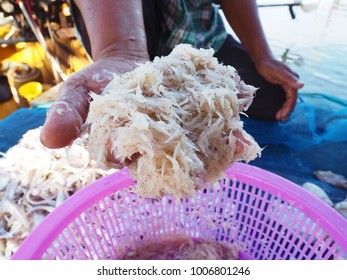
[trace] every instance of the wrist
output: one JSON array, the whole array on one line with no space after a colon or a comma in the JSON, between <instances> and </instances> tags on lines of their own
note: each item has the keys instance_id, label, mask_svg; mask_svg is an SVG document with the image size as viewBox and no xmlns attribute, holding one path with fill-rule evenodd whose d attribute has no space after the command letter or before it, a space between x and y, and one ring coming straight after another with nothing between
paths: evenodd
<instances>
[{"instance_id":1,"label":"wrist","mask_svg":"<svg viewBox=\"0 0 347 280\"><path fill-rule=\"evenodd\" d=\"M128 59L141 59L147 57L147 48L145 30L142 11L142 0L119 0L115 1L109 0L100 0L97 5L94 0L75 0L76 3L82 15L90 41L91 49L91 55L94 61L98 61L110 57L124 57Z\"/></svg>"},{"instance_id":2,"label":"wrist","mask_svg":"<svg viewBox=\"0 0 347 280\"><path fill-rule=\"evenodd\" d=\"M274 59L274 57L270 49L267 45L265 46L260 46L260 48L258 44L258 46L254 46L253 48L248 48L248 51L251 58L257 68L261 66L262 64Z\"/></svg>"},{"instance_id":3,"label":"wrist","mask_svg":"<svg viewBox=\"0 0 347 280\"><path fill-rule=\"evenodd\" d=\"M108 45L101 48L92 50L92 56L94 61L104 60L109 58L113 58L117 57L127 59L125 60L145 61L149 60L149 56L147 50L146 44L135 38L131 37L121 41L113 42Z\"/></svg>"}]
</instances>

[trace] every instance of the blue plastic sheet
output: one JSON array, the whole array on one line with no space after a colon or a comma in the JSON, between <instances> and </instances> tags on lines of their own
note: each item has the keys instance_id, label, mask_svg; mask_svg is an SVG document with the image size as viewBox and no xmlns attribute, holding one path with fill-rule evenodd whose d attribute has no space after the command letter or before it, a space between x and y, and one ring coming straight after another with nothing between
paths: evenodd
<instances>
[{"instance_id":1,"label":"blue plastic sheet","mask_svg":"<svg viewBox=\"0 0 347 280\"><path fill-rule=\"evenodd\" d=\"M330 185L317 180L312 172L319 170L330 171L347 177L347 101L324 94L300 94L298 102L295 110L288 121L283 123L275 122L268 122L256 121L251 119L243 118L245 128L264 149L261 157L250 163L270 171L282 176L300 185L306 182L311 182L320 186L325 190L334 202L342 201L347 196L347 191Z\"/></svg>"},{"instance_id":2,"label":"blue plastic sheet","mask_svg":"<svg viewBox=\"0 0 347 280\"><path fill-rule=\"evenodd\" d=\"M31 129L36 128L44 124L47 110L45 109L38 109L34 110L25 108L20 108L22 109L17 110L9 116L0 122L0 152L6 152L9 148L18 143L19 139L23 136L24 133Z\"/></svg>"}]
</instances>

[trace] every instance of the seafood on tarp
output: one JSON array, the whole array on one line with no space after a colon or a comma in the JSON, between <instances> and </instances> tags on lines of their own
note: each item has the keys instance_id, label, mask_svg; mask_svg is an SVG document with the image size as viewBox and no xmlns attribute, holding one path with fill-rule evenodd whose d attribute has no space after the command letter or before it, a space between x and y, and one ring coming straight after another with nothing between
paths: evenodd
<instances>
[{"instance_id":1,"label":"seafood on tarp","mask_svg":"<svg viewBox=\"0 0 347 280\"><path fill-rule=\"evenodd\" d=\"M317 170L319 171L315 171L314 174L316 177L318 179L323 182L327 183L334 186L347 189L347 178L346 178L342 175L334 173L333 172L328 170L329 171Z\"/></svg>"},{"instance_id":2,"label":"seafood on tarp","mask_svg":"<svg viewBox=\"0 0 347 280\"><path fill-rule=\"evenodd\" d=\"M71 146L67 148L51 150L44 147L41 143L39 137L41 128L37 128L28 131L17 144L1 155L0 162L0 259L8 259L32 230L37 225L51 212L70 196L80 189L98 179L115 171L115 169L111 169L107 171L99 168L93 159L92 160L81 139L77 139Z\"/></svg>"}]
</instances>

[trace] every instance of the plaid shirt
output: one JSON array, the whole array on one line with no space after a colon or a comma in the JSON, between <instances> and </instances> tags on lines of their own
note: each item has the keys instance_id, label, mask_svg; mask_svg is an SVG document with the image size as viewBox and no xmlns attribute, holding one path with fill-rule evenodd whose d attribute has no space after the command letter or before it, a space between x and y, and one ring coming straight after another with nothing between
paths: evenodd
<instances>
[{"instance_id":1,"label":"plaid shirt","mask_svg":"<svg viewBox=\"0 0 347 280\"><path fill-rule=\"evenodd\" d=\"M177 44L182 43L190 44L197 48L209 48L211 47L217 51L221 48L227 36L227 33L222 18L218 11L220 7L211 0L161 0L161 10L163 14L164 22L159 49L162 54L168 54Z\"/></svg>"}]
</instances>

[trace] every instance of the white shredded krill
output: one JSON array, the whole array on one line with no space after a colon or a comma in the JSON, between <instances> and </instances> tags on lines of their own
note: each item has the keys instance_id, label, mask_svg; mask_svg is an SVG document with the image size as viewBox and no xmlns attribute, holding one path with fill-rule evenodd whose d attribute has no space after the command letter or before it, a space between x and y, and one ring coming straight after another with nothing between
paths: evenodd
<instances>
[{"instance_id":1,"label":"white shredded krill","mask_svg":"<svg viewBox=\"0 0 347 280\"><path fill-rule=\"evenodd\" d=\"M195 49L189 45L181 44L174 49L171 54L165 57L156 57L153 62L148 62L121 76L115 76L100 95L91 93L90 109L86 122L89 126L88 149L95 160L103 168L112 166L109 161L106 142L110 141L112 154L122 163L135 158L129 166L130 173L138 181L135 190L140 196L158 198L165 194L173 195L177 198L194 196L196 190L208 183L214 183L224 176L226 169L236 162L241 161L249 162L261 154L261 149L252 137L243 128L243 123L240 119L240 114L249 107L252 102L256 88L245 84L233 67L220 64L213 55L213 49Z\"/></svg>"},{"instance_id":2,"label":"white shredded krill","mask_svg":"<svg viewBox=\"0 0 347 280\"><path fill-rule=\"evenodd\" d=\"M107 175L115 171L111 169L107 171L100 169L84 147L82 139L77 139L69 148L53 149L44 148L39 139L41 128L30 130L24 134L19 143L11 148L5 153L0 154L3 156L0 160L0 259L9 259L22 242L39 223L51 212L70 196L85 186L93 182L99 178Z\"/></svg>"}]
</instances>

